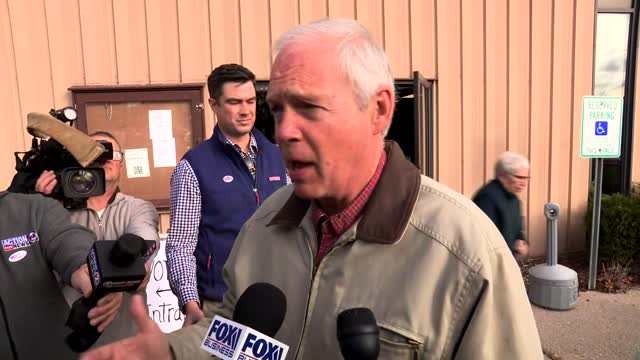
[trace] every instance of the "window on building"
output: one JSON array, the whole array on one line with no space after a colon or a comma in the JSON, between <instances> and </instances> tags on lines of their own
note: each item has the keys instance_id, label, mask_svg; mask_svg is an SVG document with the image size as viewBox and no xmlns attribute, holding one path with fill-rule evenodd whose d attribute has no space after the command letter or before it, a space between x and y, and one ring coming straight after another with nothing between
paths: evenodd
<instances>
[{"instance_id":1,"label":"window on building","mask_svg":"<svg viewBox=\"0 0 640 360\"><path fill-rule=\"evenodd\" d=\"M594 73L594 95L607 96L623 96L623 120L621 146L621 156L617 159L605 159L603 163L603 180L602 189L604 193L628 192L631 186L631 175L633 152L634 107L635 95L636 63L639 1L625 0L599 0L596 21ZM594 171L592 171L592 181L594 178Z\"/></svg>"}]
</instances>

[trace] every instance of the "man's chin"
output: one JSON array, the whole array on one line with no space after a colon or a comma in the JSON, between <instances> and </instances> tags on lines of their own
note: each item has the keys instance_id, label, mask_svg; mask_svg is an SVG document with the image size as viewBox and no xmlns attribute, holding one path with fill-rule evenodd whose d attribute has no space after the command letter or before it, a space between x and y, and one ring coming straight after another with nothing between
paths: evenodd
<instances>
[{"instance_id":1,"label":"man's chin","mask_svg":"<svg viewBox=\"0 0 640 360\"><path fill-rule=\"evenodd\" d=\"M294 191L295 195L301 199L312 200L316 199L320 197L320 193L317 188L309 184L302 183L293 181Z\"/></svg>"},{"instance_id":2,"label":"man's chin","mask_svg":"<svg viewBox=\"0 0 640 360\"><path fill-rule=\"evenodd\" d=\"M245 135L249 133L253 128L255 124L254 122L240 122L242 123L237 123L235 127L235 131L239 134L243 134Z\"/></svg>"}]
</instances>

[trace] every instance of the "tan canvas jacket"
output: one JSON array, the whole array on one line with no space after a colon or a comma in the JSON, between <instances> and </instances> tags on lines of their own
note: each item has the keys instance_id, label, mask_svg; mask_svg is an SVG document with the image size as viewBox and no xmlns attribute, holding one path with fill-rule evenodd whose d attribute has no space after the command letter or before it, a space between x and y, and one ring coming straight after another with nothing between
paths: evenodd
<instances>
[{"instance_id":1,"label":"tan canvas jacket","mask_svg":"<svg viewBox=\"0 0 640 360\"><path fill-rule=\"evenodd\" d=\"M380 329L380 359L543 359L538 333L519 269L502 236L489 219L467 198L424 176L405 158L397 144L389 142L386 147L388 159L379 181L359 221L340 237L334 247L314 271L314 255L317 250L316 232L312 223L309 203L296 197L291 186L285 187L270 197L247 222L239 235L225 268L225 276L229 289L224 298L224 316L231 319L235 301L247 287L256 282L268 282L280 288L287 297L286 318L275 338L291 347L286 359L342 359L336 335L336 317L343 310L358 307L368 307L373 311ZM169 335L172 349L177 359L210 358L200 347L211 319Z\"/></svg>"}]
</instances>

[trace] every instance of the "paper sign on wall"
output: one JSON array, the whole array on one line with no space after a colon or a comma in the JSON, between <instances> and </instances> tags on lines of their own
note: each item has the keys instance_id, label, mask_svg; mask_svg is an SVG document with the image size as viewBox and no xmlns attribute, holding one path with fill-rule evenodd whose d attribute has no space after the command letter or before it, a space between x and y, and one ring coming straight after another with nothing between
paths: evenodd
<instances>
[{"instance_id":1,"label":"paper sign on wall","mask_svg":"<svg viewBox=\"0 0 640 360\"><path fill-rule=\"evenodd\" d=\"M149 110L149 121L150 139L156 140L157 139L169 139L173 138L172 127L172 115L171 110Z\"/></svg>"},{"instance_id":2,"label":"paper sign on wall","mask_svg":"<svg viewBox=\"0 0 640 360\"><path fill-rule=\"evenodd\" d=\"M170 138L168 139L152 139L153 147L153 151L154 167L176 167L176 147L174 138Z\"/></svg>"},{"instance_id":3,"label":"paper sign on wall","mask_svg":"<svg viewBox=\"0 0 640 360\"><path fill-rule=\"evenodd\" d=\"M142 148L138 149L125 149L125 160L127 171L127 178L147 177L151 176L150 175L149 163L148 156L148 152L146 148Z\"/></svg>"}]
</instances>

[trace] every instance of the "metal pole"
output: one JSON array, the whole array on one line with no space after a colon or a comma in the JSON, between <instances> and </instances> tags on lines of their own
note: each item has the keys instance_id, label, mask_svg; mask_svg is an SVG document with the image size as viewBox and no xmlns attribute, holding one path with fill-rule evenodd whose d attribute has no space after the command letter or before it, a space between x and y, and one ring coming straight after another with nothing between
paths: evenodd
<instances>
[{"instance_id":1,"label":"metal pole","mask_svg":"<svg viewBox=\"0 0 640 360\"><path fill-rule=\"evenodd\" d=\"M557 219L548 219L547 222L547 265L552 266L557 265Z\"/></svg>"},{"instance_id":2,"label":"metal pole","mask_svg":"<svg viewBox=\"0 0 640 360\"><path fill-rule=\"evenodd\" d=\"M591 241L590 263L589 276L588 289L591 290L595 289L596 284L598 249L600 223L601 201L603 169L603 158L595 158L595 185L593 203L593 214L592 218Z\"/></svg>"}]
</instances>

